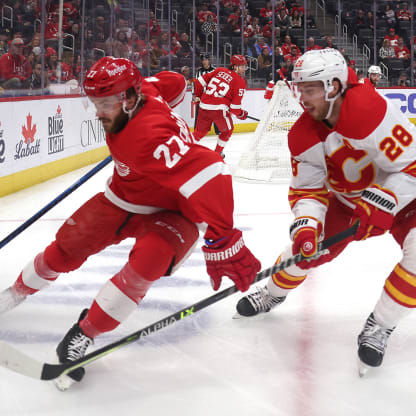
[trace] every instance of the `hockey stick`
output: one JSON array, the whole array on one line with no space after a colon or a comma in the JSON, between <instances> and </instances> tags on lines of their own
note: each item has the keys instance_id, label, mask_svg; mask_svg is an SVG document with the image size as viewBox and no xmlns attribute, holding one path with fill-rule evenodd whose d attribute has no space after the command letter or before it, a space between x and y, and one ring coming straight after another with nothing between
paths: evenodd
<instances>
[{"instance_id":1,"label":"hockey stick","mask_svg":"<svg viewBox=\"0 0 416 416\"><path fill-rule=\"evenodd\" d=\"M111 161L113 157L109 156L102 161L96 166L88 172L72 185L45 206L11 233L2 240L0 242L0 249L22 232L65 198L79 187Z\"/></svg>"},{"instance_id":2,"label":"hockey stick","mask_svg":"<svg viewBox=\"0 0 416 416\"><path fill-rule=\"evenodd\" d=\"M0 340L0 365L23 375L42 380L51 380L68 373L80 367L90 363L123 347L187 317L237 292L237 287L234 285L198 302L184 308L117 341L106 345L86 355L81 359L67 363L61 364L50 364L39 361L21 352L5 342ZM359 222L357 221L353 226L319 243L317 257L322 254L329 247L353 236L358 228ZM297 254L273 266L258 273L254 279L253 283L257 282L273 274L305 259L301 254Z\"/></svg>"},{"instance_id":3,"label":"hockey stick","mask_svg":"<svg viewBox=\"0 0 416 416\"><path fill-rule=\"evenodd\" d=\"M253 117L248 115L247 118L255 121L260 122L260 119Z\"/></svg>"}]
</instances>

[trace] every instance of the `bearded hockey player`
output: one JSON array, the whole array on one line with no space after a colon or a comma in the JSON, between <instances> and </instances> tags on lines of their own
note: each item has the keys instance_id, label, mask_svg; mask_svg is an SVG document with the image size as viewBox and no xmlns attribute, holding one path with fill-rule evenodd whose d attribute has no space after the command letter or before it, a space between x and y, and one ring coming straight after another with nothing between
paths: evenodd
<instances>
[{"instance_id":1,"label":"bearded hockey player","mask_svg":"<svg viewBox=\"0 0 416 416\"><path fill-rule=\"evenodd\" d=\"M106 141L115 164L113 175L108 181L105 191L96 194L67 219L56 234L56 239L24 268L13 285L0 294L0 313L10 309L56 280L60 274L78 269L90 256L129 237L135 238L135 242L124 267L107 281L96 296L91 306L82 312L77 322L67 333L57 347L57 355L61 363L81 358L96 337L105 332L112 331L134 311L153 283L161 277L171 275L192 252L199 236L197 224L207 224L204 233L206 244L202 249L205 255L207 272L211 279L214 290L219 289L223 275L230 277L241 291L247 290L260 268L260 264L245 245L241 231L233 227L233 197L231 176L226 165L217 153L196 144L184 120L172 111L166 101L174 105L179 99L168 85L166 90L157 88L163 85L162 74L158 81L149 79L144 81L137 67L128 59L105 57L96 62L87 73L84 83L85 92L95 106L97 115L106 133ZM79 368L57 379L56 384L62 391L83 378L85 369ZM142 87L149 95L142 94ZM182 88L179 80L178 92Z\"/></svg>"}]
</instances>

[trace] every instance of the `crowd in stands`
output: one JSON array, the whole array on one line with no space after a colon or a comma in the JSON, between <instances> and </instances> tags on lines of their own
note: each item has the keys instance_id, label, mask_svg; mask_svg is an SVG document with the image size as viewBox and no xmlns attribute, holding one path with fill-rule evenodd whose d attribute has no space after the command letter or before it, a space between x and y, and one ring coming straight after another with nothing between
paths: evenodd
<instances>
[{"instance_id":1,"label":"crowd in stands","mask_svg":"<svg viewBox=\"0 0 416 416\"><path fill-rule=\"evenodd\" d=\"M154 1L149 1L150 9L145 19L132 20L131 0L117 0L112 10L108 0L93 0L85 2L85 17L81 20L82 0L64 0L62 28L63 46L60 63L58 46L59 16L59 0L46 0L44 45L41 49L41 0L0 0L0 5L13 7L13 25L3 19L0 31L0 95L9 90L38 90L42 84L42 71L46 74L43 81L44 86L82 79L81 68L81 44L85 45L82 59L85 71L100 57L110 55L132 59L145 76L170 68L184 74L191 89L193 53L198 57L205 49L207 39L220 28L220 35L232 44L233 53L241 53L257 63L255 72L249 74L254 78L264 80L264 87L269 80L289 79L296 59L306 50L336 47L331 36L321 36L311 10L304 10L302 0L275 0L274 15L271 1L219 0L196 1L197 7L193 11L191 2L181 10L178 21L166 31L154 12ZM378 49L378 65L382 62L401 85L408 85L410 76L410 65L411 51L415 51L416 37L410 36L409 28L410 14L407 3L400 1L380 2L376 17L377 45L369 45ZM371 2L354 2L343 2L345 9L343 15L351 34L356 34L362 43L371 43L374 31L374 16L371 10ZM192 44L189 34L190 21L196 14L196 45ZM303 45L304 25L315 34L308 37L306 45ZM350 66L355 70L355 62L340 48ZM109 22L114 13L113 32ZM217 1L219 1L220 13L217 17ZM245 1L243 19L241 1ZM82 40L82 22L84 22L84 39Z\"/></svg>"}]
</instances>

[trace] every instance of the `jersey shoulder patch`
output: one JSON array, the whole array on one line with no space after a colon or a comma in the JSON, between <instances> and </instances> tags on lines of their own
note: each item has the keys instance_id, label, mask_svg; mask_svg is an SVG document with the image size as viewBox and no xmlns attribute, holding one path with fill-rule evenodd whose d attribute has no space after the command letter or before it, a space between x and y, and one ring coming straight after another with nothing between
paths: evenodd
<instances>
[{"instance_id":1,"label":"jersey shoulder patch","mask_svg":"<svg viewBox=\"0 0 416 416\"><path fill-rule=\"evenodd\" d=\"M324 123L314 120L306 110L294 124L290 130L288 136L288 145L292 156L297 156L319 143L325 140L328 135L331 131Z\"/></svg>"},{"instance_id":2,"label":"jersey shoulder patch","mask_svg":"<svg viewBox=\"0 0 416 416\"><path fill-rule=\"evenodd\" d=\"M345 137L359 140L368 137L380 124L384 118L387 110L387 102L373 87L365 84L359 84L348 90L347 91L341 107L340 115L336 126L336 130Z\"/></svg>"}]
</instances>

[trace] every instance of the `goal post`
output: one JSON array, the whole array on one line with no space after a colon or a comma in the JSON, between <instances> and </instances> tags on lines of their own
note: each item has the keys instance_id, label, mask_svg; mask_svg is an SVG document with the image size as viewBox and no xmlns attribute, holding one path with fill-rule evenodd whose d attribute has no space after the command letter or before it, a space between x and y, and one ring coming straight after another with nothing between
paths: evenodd
<instances>
[{"instance_id":1,"label":"goal post","mask_svg":"<svg viewBox=\"0 0 416 416\"><path fill-rule=\"evenodd\" d=\"M291 173L290 153L288 147L287 141L288 131L303 112L303 109L293 96L292 92L284 81L278 81L275 86L272 98L266 107L263 115L251 139L247 148L242 154L232 176L237 180L270 183L286 183L290 181Z\"/></svg>"}]
</instances>

